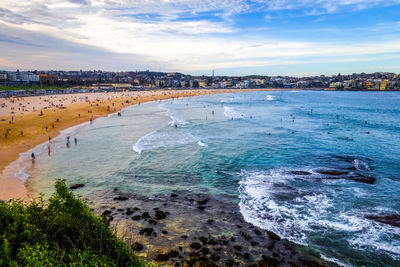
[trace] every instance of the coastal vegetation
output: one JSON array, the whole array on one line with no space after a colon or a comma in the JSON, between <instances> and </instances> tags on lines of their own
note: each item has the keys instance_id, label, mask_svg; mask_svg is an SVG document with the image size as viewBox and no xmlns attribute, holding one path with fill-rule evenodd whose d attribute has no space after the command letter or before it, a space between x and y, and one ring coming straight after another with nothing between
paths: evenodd
<instances>
[{"instance_id":1,"label":"coastal vegetation","mask_svg":"<svg viewBox=\"0 0 400 267\"><path fill-rule=\"evenodd\" d=\"M28 203L17 200L12 200L0 203L0 266L147 266L148 264L139 260L131 251L128 245L114 235L103 218L97 217L85 203L69 191L63 180L58 180L55 186L56 190L49 200L45 201L42 196L39 200Z\"/></svg>"}]
</instances>

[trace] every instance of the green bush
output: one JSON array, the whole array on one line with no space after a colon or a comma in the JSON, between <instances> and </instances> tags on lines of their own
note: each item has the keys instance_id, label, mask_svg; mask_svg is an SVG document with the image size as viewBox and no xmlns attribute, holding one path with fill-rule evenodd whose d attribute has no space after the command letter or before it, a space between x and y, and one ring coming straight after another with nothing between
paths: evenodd
<instances>
[{"instance_id":1,"label":"green bush","mask_svg":"<svg viewBox=\"0 0 400 267\"><path fill-rule=\"evenodd\" d=\"M0 266L131 266L143 266L147 265L132 254L127 245L113 234L104 220L94 215L92 211L85 203L70 192L63 180L57 180L56 185L56 191L48 201L44 201L42 197L38 202L25 203L16 199L0 204Z\"/></svg>"}]
</instances>

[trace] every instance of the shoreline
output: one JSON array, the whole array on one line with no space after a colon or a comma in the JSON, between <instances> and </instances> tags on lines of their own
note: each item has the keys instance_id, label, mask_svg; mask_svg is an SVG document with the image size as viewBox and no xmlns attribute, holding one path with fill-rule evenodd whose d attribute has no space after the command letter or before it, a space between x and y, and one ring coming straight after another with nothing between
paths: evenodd
<instances>
[{"instance_id":1,"label":"shoreline","mask_svg":"<svg viewBox=\"0 0 400 267\"><path fill-rule=\"evenodd\" d=\"M49 138L53 139L61 134L61 132L68 129L88 122L95 119L116 113L126 107L143 103L180 97L187 97L214 94L259 91L276 91L280 89L243 89L207 90L166 90L130 92L106 93L94 93L62 95L56 95L63 100L60 105L54 105L43 107L53 100L54 95L16 98L17 103L24 108L21 114L10 115L4 116L4 110L0 115L0 141L0 156L2 160L0 163L0 200L21 199L25 201L31 201L31 195L25 181L15 176L23 167L18 165L21 154L25 153L39 146L47 143ZM40 112L43 112L43 116L39 116L39 110L34 107L34 111L25 113L27 109L24 104L30 104L35 101L40 103L44 102L41 107ZM5 140L4 132L11 128L10 133ZM38 126L39 122L46 126L46 130ZM70 104L64 105L64 101L72 100ZM23 131L23 136L19 137L18 132ZM79 95L81 101L76 101ZM60 123L56 120L61 117ZM52 125L52 130L47 129Z\"/></svg>"}]
</instances>

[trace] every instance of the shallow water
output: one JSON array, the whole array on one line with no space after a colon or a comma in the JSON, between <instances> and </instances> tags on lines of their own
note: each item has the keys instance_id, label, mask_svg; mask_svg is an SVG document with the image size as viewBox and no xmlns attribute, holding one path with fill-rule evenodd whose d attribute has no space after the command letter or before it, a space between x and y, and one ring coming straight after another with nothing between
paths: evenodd
<instances>
[{"instance_id":1,"label":"shallow water","mask_svg":"<svg viewBox=\"0 0 400 267\"><path fill-rule=\"evenodd\" d=\"M147 196L181 190L206 193L237 204L246 221L262 228L271 230L297 243L306 244L319 251L327 258L349 265L390 266L400 265L400 229L366 219L365 215L397 213L400 209L400 92L340 92L274 91L211 95L148 103L127 108L122 113L121 117L114 115L96 120L92 125L87 124L65 133L51 142L51 155L47 156L47 145L36 148L37 158L35 165L30 165L25 168L34 177L27 182L32 189L50 193L55 177L65 178L69 184L84 183L85 187L76 191L98 205L103 204L100 192L117 188L122 191ZM355 173L377 178L374 184L361 183L350 179ZM344 172L340 177L317 172L326 169ZM65 141L66 135L73 139L67 148Z\"/></svg>"}]
</instances>

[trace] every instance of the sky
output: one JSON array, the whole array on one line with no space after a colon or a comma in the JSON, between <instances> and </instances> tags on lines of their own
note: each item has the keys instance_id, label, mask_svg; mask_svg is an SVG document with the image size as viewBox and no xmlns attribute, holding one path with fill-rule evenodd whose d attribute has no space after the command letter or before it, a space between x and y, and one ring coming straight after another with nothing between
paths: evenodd
<instances>
[{"instance_id":1,"label":"sky","mask_svg":"<svg viewBox=\"0 0 400 267\"><path fill-rule=\"evenodd\" d=\"M304 76L341 74L381 71L400 73L400 0L203 0L0 0L0 70L100 70L111 71L146 70L172 72L173 71L196 75L211 75L213 68L216 75L247 75L251 74Z\"/></svg>"}]
</instances>

